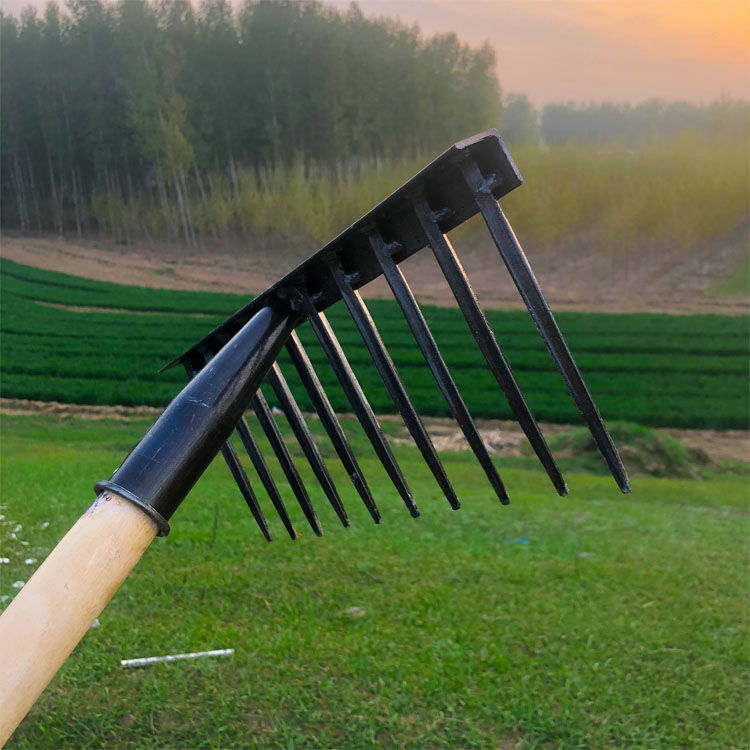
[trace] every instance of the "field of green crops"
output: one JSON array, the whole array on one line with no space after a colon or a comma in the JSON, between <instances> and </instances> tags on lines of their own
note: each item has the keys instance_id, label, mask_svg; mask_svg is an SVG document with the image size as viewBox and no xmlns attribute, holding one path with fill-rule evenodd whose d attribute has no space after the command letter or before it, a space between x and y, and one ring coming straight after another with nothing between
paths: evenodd
<instances>
[{"instance_id":1,"label":"field of green crops","mask_svg":"<svg viewBox=\"0 0 750 750\"><path fill-rule=\"evenodd\" d=\"M240 295L146 289L98 282L1 261L0 295L2 308L0 376L3 396L91 404L167 404L185 378L177 369L158 375L157 370L248 300ZM660 314L605 314L564 312L556 316L605 419L659 426L727 429L748 427L748 322L745 318L713 315L675 316ZM536 417L549 422L574 423L580 418L526 311L489 311L488 318ZM479 418L507 418L511 415L458 310L425 306L423 311L472 413ZM425 415L444 416L450 413L406 327L395 302L374 301L369 305L391 354L418 408ZM394 412L394 408L343 305L331 309L328 315L376 412ZM347 402L310 330L303 325L300 335L336 410L349 411ZM280 362L303 409L311 407L289 363L282 357Z\"/></svg>"}]
</instances>

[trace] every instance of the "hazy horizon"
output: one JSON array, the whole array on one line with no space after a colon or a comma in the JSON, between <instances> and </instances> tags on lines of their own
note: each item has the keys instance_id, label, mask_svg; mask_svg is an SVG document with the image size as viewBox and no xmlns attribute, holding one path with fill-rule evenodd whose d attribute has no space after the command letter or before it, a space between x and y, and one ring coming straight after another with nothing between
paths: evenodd
<instances>
[{"instance_id":1,"label":"hazy horizon","mask_svg":"<svg viewBox=\"0 0 750 750\"><path fill-rule=\"evenodd\" d=\"M476 46L488 41L498 54L496 70L503 93L524 93L537 107L552 102L638 102L655 98L705 104L724 95L738 99L750 99L750 4L742 0L471 0L458 3L454 0L358 0L365 15L394 17L409 25L418 24L423 36L454 31L463 42ZM41 0L0 0L0 9L17 17L29 4L41 10L47 4ZM330 0L326 3L344 10L350 5L350 0Z\"/></svg>"}]
</instances>

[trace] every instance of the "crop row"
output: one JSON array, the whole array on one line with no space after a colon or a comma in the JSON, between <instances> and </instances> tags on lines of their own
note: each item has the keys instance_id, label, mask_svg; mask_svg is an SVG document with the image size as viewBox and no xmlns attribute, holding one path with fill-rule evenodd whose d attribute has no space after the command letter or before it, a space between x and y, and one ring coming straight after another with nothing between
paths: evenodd
<instances>
[{"instance_id":1,"label":"crop row","mask_svg":"<svg viewBox=\"0 0 750 750\"><path fill-rule=\"evenodd\" d=\"M164 404L176 393L185 377L180 368L158 375L156 371L247 300L240 296L130 288L37 270L3 261L0 369L4 396L87 403ZM749 414L747 320L720 316L612 315L565 313L557 317L604 417L658 425L728 428L746 428ZM580 416L526 311L491 312L487 315L535 415L542 420L576 422ZM478 417L510 417L509 410L458 310L425 306L424 311L446 360L471 412ZM449 410L394 302L373 300L369 305L398 369L419 411L426 415L449 415ZM338 304L328 315L376 412L391 412L395 409L345 308ZM306 324L298 331L336 410L352 410L310 329ZM302 408L312 408L285 353L279 361ZM110 308L113 312L62 310L51 305Z\"/></svg>"},{"instance_id":2,"label":"crop row","mask_svg":"<svg viewBox=\"0 0 750 750\"><path fill-rule=\"evenodd\" d=\"M30 299L69 305L116 308L160 312L177 312L215 315L222 319L249 302L250 295L151 289L100 282L34 268L0 259L0 272L3 276L3 292ZM703 336L719 336L723 339L736 339L745 343L750 329L745 318L710 315L674 316L639 313L622 315L601 313L593 314L562 312L556 316L565 335L583 335L587 337L618 337L622 336L655 337L663 341L675 338L693 339L698 331ZM498 335L528 331L532 327L526 312L520 311L487 311L487 318ZM452 335L467 330L460 314L454 309L426 305L423 309L427 323ZM367 302L376 321L390 329L398 321L403 329L403 318L397 305L392 301L377 300ZM332 320L348 319L346 311L339 305L327 312Z\"/></svg>"},{"instance_id":3,"label":"crop row","mask_svg":"<svg viewBox=\"0 0 750 750\"><path fill-rule=\"evenodd\" d=\"M615 393L603 393L595 395L601 411L607 421L621 420L656 426L725 429L742 429L747 427L747 420L731 401L716 395L698 399L691 399L672 394L661 394L658 398L648 394L635 394L626 399ZM9 397L97 404L151 405L160 406L168 402L176 391L174 383L131 380L94 380L44 375L3 374L3 395ZM577 424L582 419L571 399L562 392L526 390L526 396L537 418L542 421ZM497 391L475 389L467 400L471 413L477 418L511 418L510 411ZM423 415L451 416L448 408L440 393L413 393L415 404ZM367 390L373 409L382 413L392 412L393 408L383 388ZM334 410L347 413L352 410L339 389L327 388ZM303 392L295 385L293 390L302 408L310 412L310 406ZM271 388L263 387L270 403L275 403Z\"/></svg>"},{"instance_id":4,"label":"crop row","mask_svg":"<svg viewBox=\"0 0 750 750\"><path fill-rule=\"evenodd\" d=\"M5 334L0 348L4 371L105 378L114 380L135 377L146 379L182 379L182 368L173 368L157 376L158 370L178 352L164 346L139 346L130 351L114 347L94 347L91 341L79 342L71 349L53 338L26 340L16 334ZM700 392L717 386L717 377L721 377L721 388L740 395L746 390L747 370L741 358L734 358L725 364L720 357L703 357L699 358L632 355L620 357L587 353L579 358L580 367L591 383L602 382L602 387L612 389L648 374L641 387L650 391L664 388L677 392ZM519 380L559 377L556 366L546 351L536 352L515 352L510 360ZM443 350L445 362L456 377L481 377L489 373L480 352L472 350L470 358L460 351ZM426 380L432 379L421 353L412 349L400 348L390 350L396 367L404 376L407 371L423 372ZM348 348L348 360L356 370L375 370L367 350L360 346ZM313 342L304 342L308 355L316 369L324 371L327 367L327 360L321 348ZM283 352L280 361L286 361Z\"/></svg>"},{"instance_id":5,"label":"crop row","mask_svg":"<svg viewBox=\"0 0 750 750\"><path fill-rule=\"evenodd\" d=\"M166 359L170 359L221 322L222 317L193 317L187 315L108 313L96 311L73 311L42 305L17 297L3 289L1 331L10 335L54 337L60 339L69 338L72 345L79 341L84 330L86 340L108 345L112 340L164 342ZM705 333L699 329L679 336L664 333L663 337L612 332L589 334L574 330L566 336L571 348L580 359L583 354L607 355L600 360L627 367L627 356L639 354L658 356L663 354L664 369L693 369L689 363L704 358L721 358L698 366L697 370L723 370L726 364L730 371L740 372L747 364L747 335ZM433 326L432 330L442 351L454 351L453 361L473 364L476 360L476 347L467 328L461 319L463 327L456 333L445 327ZM501 335L493 325L499 343L508 356L515 352L544 352L544 346L530 321L525 319L526 328ZM388 324L376 321L389 351L406 350L414 359L420 357L412 336L401 319ZM329 316L342 346L354 350L363 347L361 338L345 310L345 316ZM312 342L313 338L306 324L299 329L303 340ZM539 358L537 366L544 366L544 358ZM684 356L690 359L673 360L677 356ZM457 311L449 310L453 315L460 315Z\"/></svg>"}]
</instances>

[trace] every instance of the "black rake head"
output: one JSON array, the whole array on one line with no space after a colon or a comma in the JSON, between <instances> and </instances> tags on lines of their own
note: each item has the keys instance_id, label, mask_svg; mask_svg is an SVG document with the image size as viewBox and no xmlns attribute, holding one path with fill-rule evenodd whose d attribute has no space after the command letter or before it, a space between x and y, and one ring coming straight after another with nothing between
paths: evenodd
<instances>
[{"instance_id":1,"label":"black rake head","mask_svg":"<svg viewBox=\"0 0 750 750\"><path fill-rule=\"evenodd\" d=\"M626 471L517 240L496 200L523 182L497 131L490 130L454 145L356 223L169 364L184 366L190 380L109 480L96 483L96 491L115 491L150 515L163 535L169 532L168 520L213 458L221 452L264 537L270 541L271 535L252 485L229 438L235 430L291 539L297 535L267 464L243 415L251 407L314 534L323 533L308 493L264 395L262 384L273 392L321 488L344 526L350 525L343 502L276 358L285 348L341 463L376 524L382 520L367 482L295 328L307 321L314 333L374 451L412 517L419 516L418 507L372 409L324 312L332 304L343 301L395 406L451 508L458 509L461 504L358 289L378 276L385 276L412 335L447 404L501 504L510 502L505 486L445 362L399 264L424 247L430 247L493 377L560 496L568 492L564 481L506 359L479 306L466 275L446 233L480 212L491 236L600 451L622 492L630 492Z\"/></svg>"},{"instance_id":2,"label":"black rake head","mask_svg":"<svg viewBox=\"0 0 750 750\"><path fill-rule=\"evenodd\" d=\"M619 488L626 494L630 489L626 471L535 278L524 253L497 201L523 181L498 132L493 129L457 143L332 241L165 367L182 364L192 378L271 300L282 300L296 312L295 325L309 322L363 430L412 517L420 512L370 405L326 317L325 309L343 299L395 406L451 508L459 509L460 503L431 440L407 392L358 289L379 276L385 276L418 347L463 434L502 504L510 502L507 491L398 264L421 249L429 246L504 397L560 496L567 493L565 482L473 292L468 279L446 233L479 212L539 331ZM382 520L366 480L330 402L295 331L286 338L285 348L337 455L375 523ZM278 363L274 362L265 376L317 480L343 525L350 525L344 505ZM308 494L260 387L249 403L314 534L323 532ZM297 537L275 482L243 416L235 428L260 480L292 539ZM272 539L252 485L228 440L220 449L265 539Z\"/></svg>"}]
</instances>

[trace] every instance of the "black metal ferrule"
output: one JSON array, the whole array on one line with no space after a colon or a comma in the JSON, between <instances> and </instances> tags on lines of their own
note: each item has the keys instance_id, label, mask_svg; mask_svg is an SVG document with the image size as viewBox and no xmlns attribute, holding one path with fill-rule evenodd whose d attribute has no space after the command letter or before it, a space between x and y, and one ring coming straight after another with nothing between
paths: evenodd
<instances>
[{"instance_id":1,"label":"black metal ferrule","mask_svg":"<svg viewBox=\"0 0 750 750\"><path fill-rule=\"evenodd\" d=\"M168 521L187 494L227 440L300 317L286 302L274 299L254 315L241 329L187 385L171 403L110 478L95 485L96 493L108 490L118 493L138 506L156 522L162 537L170 531Z\"/></svg>"}]
</instances>

